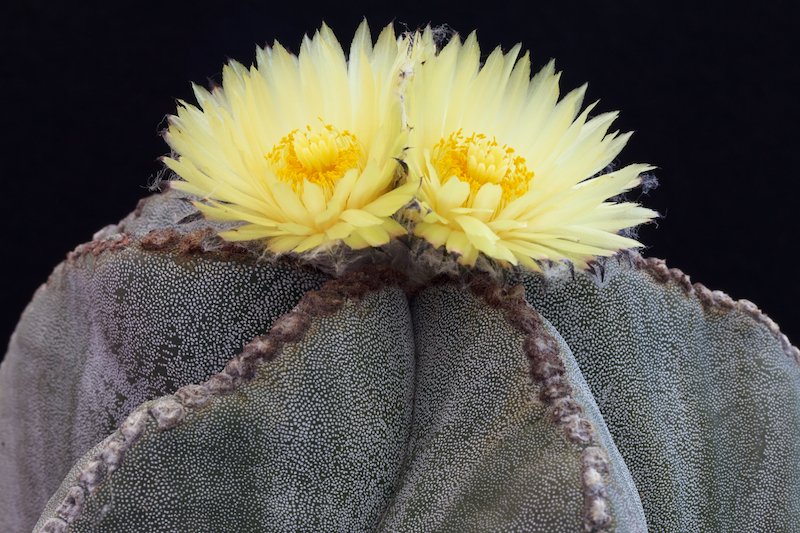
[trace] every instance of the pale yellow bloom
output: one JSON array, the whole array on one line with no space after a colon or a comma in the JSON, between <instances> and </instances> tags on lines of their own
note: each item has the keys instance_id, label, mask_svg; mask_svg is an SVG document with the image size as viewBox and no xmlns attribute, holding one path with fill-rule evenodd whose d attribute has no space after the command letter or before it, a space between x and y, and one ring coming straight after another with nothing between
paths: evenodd
<instances>
[{"instance_id":1,"label":"pale yellow bloom","mask_svg":"<svg viewBox=\"0 0 800 533\"><path fill-rule=\"evenodd\" d=\"M247 224L219 234L227 240L264 240L272 252L303 251L343 242L354 249L385 244L393 237L407 232L390 217L413 198L419 182L396 183L402 176L401 160L408 139L402 119L400 91L404 85L403 73L409 58L407 40L397 40L391 27L384 29L374 47L365 21L359 28L352 43L348 60L332 32L325 26L311 39L306 37L296 58L279 44L256 51L258 65L248 69L234 61L224 67L222 87L210 91L194 86L199 108L181 101L177 116L170 117L166 141L180 157L164 159L169 168L184 179L171 182L172 187L203 198L194 205L211 220L242 221Z\"/></svg>"},{"instance_id":2,"label":"pale yellow bloom","mask_svg":"<svg viewBox=\"0 0 800 533\"><path fill-rule=\"evenodd\" d=\"M424 211L413 233L458 255L461 264L474 265L480 252L506 265L521 263L538 271L540 260L567 260L584 269L594 256L609 256L624 248L642 246L636 241L616 233L649 220L658 214L632 203L614 203L607 200L640 184L640 174L654 167L638 163L596 177L621 151L631 134L606 133L617 113L603 113L587 121L594 104L580 112L586 86L576 89L559 101L558 79L552 61L531 79L528 54L518 60L520 44L504 55L498 47L480 67L480 50L474 33L462 44L457 35L437 55L430 29L414 41L420 58L406 87L404 103L408 124L412 129L411 149L406 159L412 174L423 177L419 198Z\"/></svg>"}]
</instances>

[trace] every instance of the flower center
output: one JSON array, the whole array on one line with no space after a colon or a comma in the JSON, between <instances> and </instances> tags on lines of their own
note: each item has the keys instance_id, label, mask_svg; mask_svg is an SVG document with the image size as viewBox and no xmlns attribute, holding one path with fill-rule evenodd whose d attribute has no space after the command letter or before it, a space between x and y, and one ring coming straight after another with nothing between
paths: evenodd
<instances>
[{"instance_id":1,"label":"flower center","mask_svg":"<svg viewBox=\"0 0 800 533\"><path fill-rule=\"evenodd\" d=\"M333 188L348 170L359 167L360 151L359 144L355 136L347 131L340 131L332 126L325 124L321 131L313 131L310 126L306 127L307 131L294 130L281 140L266 157L280 179L289 184L297 191L305 179L324 188Z\"/></svg>"},{"instance_id":2,"label":"flower center","mask_svg":"<svg viewBox=\"0 0 800 533\"><path fill-rule=\"evenodd\" d=\"M442 138L434 147L432 153L432 161L443 178L442 182L454 175L462 181L469 183L473 196L486 182L501 185L503 192L502 201L510 201L527 192L529 182L535 173L526 169L524 157L513 157L514 150L507 146L500 146L493 137L490 141L484 134L473 134L466 139L460 130L446 139Z\"/></svg>"}]
</instances>

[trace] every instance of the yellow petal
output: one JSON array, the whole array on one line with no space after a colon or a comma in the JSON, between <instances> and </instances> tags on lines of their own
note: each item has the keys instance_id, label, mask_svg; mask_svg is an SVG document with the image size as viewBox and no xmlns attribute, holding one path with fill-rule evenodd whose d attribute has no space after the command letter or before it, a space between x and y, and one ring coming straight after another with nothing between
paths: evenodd
<instances>
[{"instance_id":1,"label":"yellow petal","mask_svg":"<svg viewBox=\"0 0 800 533\"><path fill-rule=\"evenodd\" d=\"M496 233L513 230L526 228L527 224L523 222L519 222L515 220L493 220L495 221L490 221L487 225L492 231Z\"/></svg>"},{"instance_id":2,"label":"yellow petal","mask_svg":"<svg viewBox=\"0 0 800 533\"><path fill-rule=\"evenodd\" d=\"M418 183L407 183L379 197L372 202L364 206L362 210L376 216L391 216L414 199L414 194L418 188Z\"/></svg>"},{"instance_id":3,"label":"yellow petal","mask_svg":"<svg viewBox=\"0 0 800 533\"><path fill-rule=\"evenodd\" d=\"M285 235L284 231L273 228L269 228L262 226L253 224L249 224L238 228L219 233L221 238L230 241L246 241Z\"/></svg>"},{"instance_id":4,"label":"yellow petal","mask_svg":"<svg viewBox=\"0 0 800 533\"><path fill-rule=\"evenodd\" d=\"M311 216L316 217L320 215L327 208L325 197L321 187L315 183L311 183L306 180L303 186L302 202Z\"/></svg>"},{"instance_id":5,"label":"yellow petal","mask_svg":"<svg viewBox=\"0 0 800 533\"><path fill-rule=\"evenodd\" d=\"M371 161L363 171L353 185L352 189L348 198L347 207L352 209L363 206L384 190L388 184L382 181L382 176L381 169L375 161Z\"/></svg>"},{"instance_id":6,"label":"yellow petal","mask_svg":"<svg viewBox=\"0 0 800 533\"><path fill-rule=\"evenodd\" d=\"M470 216L462 216L455 217L455 222L463 229L471 244L481 251L491 256L496 252L496 248L495 244L500 238L484 224L475 218Z\"/></svg>"},{"instance_id":7,"label":"yellow petal","mask_svg":"<svg viewBox=\"0 0 800 533\"><path fill-rule=\"evenodd\" d=\"M446 226L438 224L432 224L424 222L420 222L414 229L414 235L425 239L436 248L437 248L445 244L453 230Z\"/></svg>"},{"instance_id":8,"label":"yellow petal","mask_svg":"<svg viewBox=\"0 0 800 533\"><path fill-rule=\"evenodd\" d=\"M384 243L387 237L404 233L400 224L387 218L411 202L419 182L411 177L407 184L392 191L392 180L398 176L399 162L407 145L408 128L402 123L398 77L401 65L408 63L410 39L396 40L391 26L384 30L374 48L366 22L359 29L350 49L350 64L333 32L325 25L310 38L303 39L298 56L291 55L279 43L256 51L257 65L250 68L231 60L223 69L222 86L209 91L193 86L198 106L179 101L177 116L171 117L165 139L180 157L164 159L166 166L185 179L173 187L204 199L201 209L210 219L249 222L247 226L223 233L223 237L242 240L247 236L266 240L270 249L279 252L329 246L332 241L352 237L353 225L379 227L349 240L360 248L366 241ZM258 225L268 228L259 232Z\"/></svg>"},{"instance_id":9,"label":"yellow petal","mask_svg":"<svg viewBox=\"0 0 800 533\"><path fill-rule=\"evenodd\" d=\"M313 220L310 214L297 195L288 184L281 182L276 182L271 187L274 197L282 209L289 219L297 223L307 226L313 226Z\"/></svg>"},{"instance_id":10,"label":"yellow petal","mask_svg":"<svg viewBox=\"0 0 800 533\"><path fill-rule=\"evenodd\" d=\"M403 235L407 235L407 231L405 227L392 218L385 217L381 226L390 236L394 237L398 237Z\"/></svg>"},{"instance_id":11,"label":"yellow petal","mask_svg":"<svg viewBox=\"0 0 800 533\"><path fill-rule=\"evenodd\" d=\"M354 231L351 235L342 241L349 247L355 250L367 248L371 246L367 241L356 232Z\"/></svg>"},{"instance_id":12,"label":"yellow petal","mask_svg":"<svg viewBox=\"0 0 800 533\"><path fill-rule=\"evenodd\" d=\"M469 237L462 231L453 230L450 234L446 242L446 247L447 251L463 254L470 245Z\"/></svg>"},{"instance_id":13,"label":"yellow petal","mask_svg":"<svg viewBox=\"0 0 800 533\"><path fill-rule=\"evenodd\" d=\"M311 249L320 246L325 240L326 235L322 233L317 233L308 237L302 241L295 247L294 252L300 253Z\"/></svg>"},{"instance_id":14,"label":"yellow petal","mask_svg":"<svg viewBox=\"0 0 800 533\"><path fill-rule=\"evenodd\" d=\"M453 176L447 181L441 189L437 192L436 197L437 212L446 216L450 209L463 206L469 196L470 190L469 184L461 181L457 177Z\"/></svg>"},{"instance_id":15,"label":"yellow petal","mask_svg":"<svg viewBox=\"0 0 800 533\"><path fill-rule=\"evenodd\" d=\"M583 268L594 255L609 255L624 245L635 246L639 243L621 237L614 232L651 219L656 213L629 203L610 209L608 200L639 184L638 174L649 167L625 169L597 176L614 159L630 137L609 129L617 113L600 113L590 119L595 103L582 108L586 85L570 92L559 102L559 77L552 61L530 80L530 61L527 54L518 62L519 45L506 55L496 49L481 68L478 43L473 33L463 44L455 37L437 54L434 45L414 71L404 103L412 137L406 158L409 171L423 178L417 199L422 211L413 233L460 255L459 263L474 265L478 251L506 265L519 263L539 271L537 260L568 260ZM418 40L424 48L431 35Z\"/></svg>"},{"instance_id":16,"label":"yellow petal","mask_svg":"<svg viewBox=\"0 0 800 533\"><path fill-rule=\"evenodd\" d=\"M358 234L363 239L371 246L375 247L380 246L389 242L389 233L381 226L372 226L368 227L359 227L355 228L354 233Z\"/></svg>"},{"instance_id":17,"label":"yellow petal","mask_svg":"<svg viewBox=\"0 0 800 533\"><path fill-rule=\"evenodd\" d=\"M273 252L279 253L291 251L301 243L305 241L307 237L303 236L292 235L288 236L283 236L274 238L269 241L269 249Z\"/></svg>"},{"instance_id":18,"label":"yellow petal","mask_svg":"<svg viewBox=\"0 0 800 533\"><path fill-rule=\"evenodd\" d=\"M456 214L461 215L466 214L475 215L479 213L484 214L491 214L493 210L487 209L477 209L464 207L458 208L450 209L450 214Z\"/></svg>"},{"instance_id":19,"label":"yellow petal","mask_svg":"<svg viewBox=\"0 0 800 533\"><path fill-rule=\"evenodd\" d=\"M473 266L476 262L479 255L479 251L473 245L468 245L463 254L459 257L458 262L464 265L469 266Z\"/></svg>"},{"instance_id":20,"label":"yellow petal","mask_svg":"<svg viewBox=\"0 0 800 533\"><path fill-rule=\"evenodd\" d=\"M332 240L344 239L352 233L354 229L353 225L346 222L339 222L330 228L326 230L325 234Z\"/></svg>"},{"instance_id":21,"label":"yellow petal","mask_svg":"<svg viewBox=\"0 0 800 533\"><path fill-rule=\"evenodd\" d=\"M277 228L289 234L301 236L310 236L318 232L313 228L299 224L293 223L282 223L277 225Z\"/></svg>"},{"instance_id":22,"label":"yellow petal","mask_svg":"<svg viewBox=\"0 0 800 533\"><path fill-rule=\"evenodd\" d=\"M450 222L448 219L433 211L430 211L423 216L423 221L427 223L434 223L449 224Z\"/></svg>"},{"instance_id":23,"label":"yellow petal","mask_svg":"<svg viewBox=\"0 0 800 533\"><path fill-rule=\"evenodd\" d=\"M358 209L349 209L341 213L340 219L345 221L358 228L379 225L383 222L380 218Z\"/></svg>"},{"instance_id":24,"label":"yellow petal","mask_svg":"<svg viewBox=\"0 0 800 533\"><path fill-rule=\"evenodd\" d=\"M261 216L253 215L245 209L229 205L214 202L210 205L195 201L191 203L201 212L211 216L214 220L227 221L246 221L266 227L275 227L280 222L273 220Z\"/></svg>"},{"instance_id":25,"label":"yellow petal","mask_svg":"<svg viewBox=\"0 0 800 533\"><path fill-rule=\"evenodd\" d=\"M500 261L503 261L515 265L518 263L517 259L513 252L506 246L501 241L496 244L496 250L492 257Z\"/></svg>"},{"instance_id":26,"label":"yellow petal","mask_svg":"<svg viewBox=\"0 0 800 533\"><path fill-rule=\"evenodd\" d=\"M476 194L471 207L476 210L475 217L482 222L488 222L491 216L499 206L502 196L502 187L495 184L487 183L482 186Z\"/></svg>"},{"instance_id":27,"label":"yellow petal","mask_svg":"<svg viewBox=\"0 0 800 533\"><path fill-rule=\"evenodd\" d=\"M315 218L315 223L320 226L324 227L331 223L332 220L336 220L345 208L347 200L353 185L359 176L357 169L352 169L344 175L336 186L333 196L328 202L326 210Z\"/></svg>"}]
</instances>

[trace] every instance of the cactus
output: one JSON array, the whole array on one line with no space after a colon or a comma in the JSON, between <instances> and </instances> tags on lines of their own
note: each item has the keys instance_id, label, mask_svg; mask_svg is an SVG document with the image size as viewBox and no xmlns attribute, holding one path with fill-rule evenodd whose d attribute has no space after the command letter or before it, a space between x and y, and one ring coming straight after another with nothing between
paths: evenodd
<instances>
[{"instance_id":1,"label":"cactus","mask_svg":"<svg viewBox=\"0 0 800 533\"><path fill-rule=\"evenodd\" d=\"M483 219L494 239L477 222L461 220L462 236L436 244L442 232L457 233L444 210L435 167L408 154L403 183L360 207L371 216L343 212L341 224L318 235L269 234L274 226L238 226L230 215L237 194L204 204L195 176L141 202L132 214L71 253L33 298L14 334L0 372L0 519L4 531L62 532L241 531L655 531L800 531L800 353L753 304L712 292L660 261L626 250L610 258L589 258L634 240L613 234L601 236L598 230L565 225L561 243L521 245L503 232L524 231L525 225ZM632 203L608 204L605 199L637 183L641 165L596 182L608 194L585 221L612 211L632 225L652 216ZM414 175L421 179L420 196L402 217L385 217L376 206L392 211L415 186ZM410 82L404 112L414 117L414 92L432 90ZM535 248L561 252L567 264L528 254ZM194 172L189 156L168 162L176 172ZM177 122L173 146L185 149L186 123ZM566 239L570 231L580 231L597 247ZM244 232L262 232L259 243L237 243ZM514 179L534 179L517 158ZM405 51L399 51L403 84L409 79ZM605 123L588 121L583 143ZM449 142L456 148L475 139L451 135ZM603 138L601 146L622 148L613 135ZM548 87L547 66L536 87ZM200 92L205 102L222 97ZM561 195L563 211L575 212ZM473 202L455 213L472 213ZM193 216L197 207L210 219ZM362 247L367 239L387 240ZM393 235L409 226L408 236Z\"/></svg>"}]
</instances>

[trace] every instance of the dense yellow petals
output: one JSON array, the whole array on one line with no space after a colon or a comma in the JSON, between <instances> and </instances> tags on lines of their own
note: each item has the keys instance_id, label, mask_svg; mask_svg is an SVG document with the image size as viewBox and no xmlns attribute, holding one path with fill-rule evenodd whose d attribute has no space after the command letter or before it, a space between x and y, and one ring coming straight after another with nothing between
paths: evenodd
<instances>
[{"instance_id":1,"label":"dense yellow petals","mask_svg":"<svg viewBox=\"0 0 800 533\"><path fill-rule=\"evenodd\" d=\"M653 168L646 165L631 165L600 176L624 146L630 135L608 131L617 113L605 113L589 118L595 103L582 109L586 86L575 89L559 101L558 75L552 61L532 77L528 54L518 60L520 45L505 54L498 48L481 64L481 55L474 32L462 43L457 35L440 51L428 30L413 42L420 60L415 64L414 76L406 86L404 102L411 140L406 162L413 176L422 179L418 197L422 212L413 233L436 247L444 246L448 252L458 254L460 263L473 266L480 253L503 264L520 264L540 271L537 261L566 260L582 268L596 256L608 256L624 248L642 246L617 232L648 221L658 213L631 203L616 203L610 199L640 184L639 175Z\"/></svg>"},{"instance_id":2,"label":"dense yellow petals","mask_svg":"<svg viewBox=\"0 0 800 533\"><path fill-rule=\"evenodd\" d=\"M505 54L498 47L484 61L474 32L463 43L457 35L439 51L432 30L397 38L391 26L384 29L374 45L365 21L358 29L347 54L329 28L324 25L312 38L304 37L297 58L279 44L256 51L256 65L248 68L234 61L224 67L222 85L209 91L193 85L197 106L182 102L164 137L177 155L163 159L166 166L183 179L171 186L199 198L194 205L209 219L243 224L219 235L228 240L261 240L274 252L321 250L341 242L354 249L381 246L408 230L393 217L404 212L414 235L457 256L460 263L473 266L481 254L504 265L519 264L540 271L540 261L565 260L584 268L595 256L607 256L640 243L621 235L621 231L648 221L658 214L636 204L611 200L640 184L640 175L653 167L639 163L607 172L631 135L609 130L617 113L602 113L590 118L596 103L584 107L585 85L559 99L559 76L552 61L531 77L530 57L517 45Z\"/></svg>"},{"instance_id":3,"label":"dense yellow petals","mask_svg":"<svg viewBox=\"0 0 800 533\"><path fill-rule=\"evenodd\" d=\"M340 214L340 218L356 227L367 227L381 224L382 223L381 219L364 211L355 209L348 209Z\"/></svg>"},{"instance_id":4,"label":"dense yellow petals","mask_svg":"<svg viewBox=\"0 0 800 533\"><path fill-rule=\"evenodd\" d=\"M401 163L409 134L402 118L401 90L410 59L409 38L397 39L391 27L384 29L374 47L366 21L359 28L351 46L349 63L333 32L325 25L311 38L304 38L297 58L279 44L256 51L257 65L248 69L233 60L223 68L222 86L209 91L194 85L197 107L181 101L176 117L171 117L165 139L178 156L164 159L166 165L183 180L172 182L172 186L202 199L194 204L209 219L247 223L219 235L228 240L263 240L272 252L300 252L327 247L342 241L357 248L384 245L403 228L391 216L413 200L419 184L408 179Z\"/></svg>"}]
</instances>

